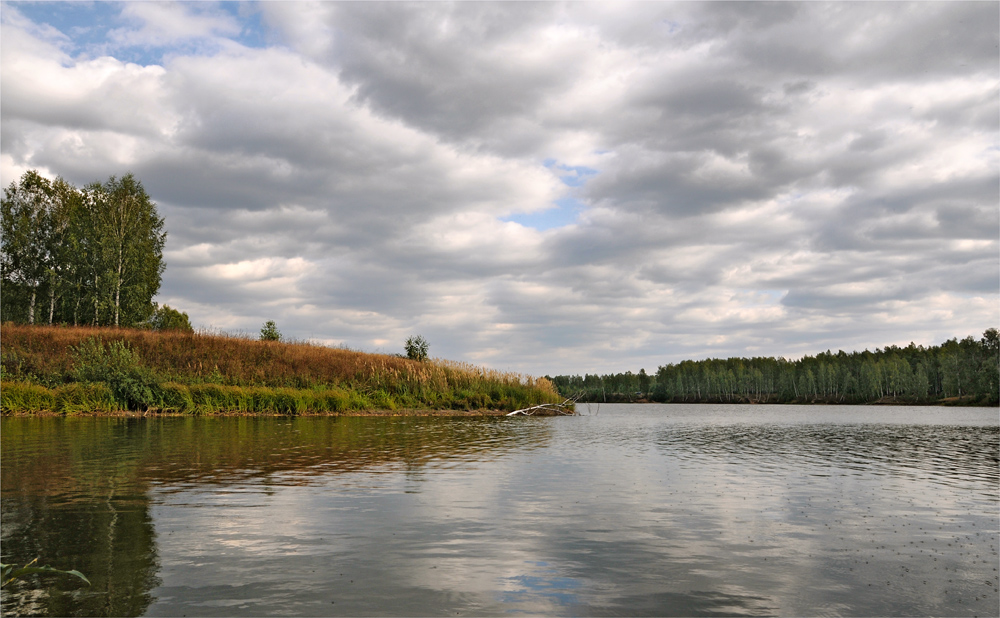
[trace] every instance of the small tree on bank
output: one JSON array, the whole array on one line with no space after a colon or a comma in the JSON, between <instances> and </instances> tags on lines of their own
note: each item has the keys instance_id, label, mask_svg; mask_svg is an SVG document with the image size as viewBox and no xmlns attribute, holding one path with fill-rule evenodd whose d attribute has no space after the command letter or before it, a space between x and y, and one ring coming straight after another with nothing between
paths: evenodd
<instances>
[{"instance_id":1,"label":"small tree on bank","mask_svg":"<svg viewBox=\"0 0 1000 618\"><path fill-rule=\"evenodd\" d=\"M404 344L408 359L423 361L427 360L429 345L428 343L422 336L418 335L409 337Z\"/></svg>"},{"instance_id":2,"label":"small tree on bank","mask_svg":"<svg viewBox=\"0 0 1000 618\"><path fill-rule=\"evenodd\" d=\"M260 341L280 341L282 337L281 333L277 329L275 321L271 320L267 320L261 329L260 334Z\"/></svg>"},{"instance_id":3,"label":"small tree on bank","mask_svg":"<svg viewBox=\"0 0 1000 618\"><path fill-rule=\"evenodd\" d=\"M166 331L170 330L191 333L193 330L187 313L176 310L166 305L157 306L153 314L148 323L153 330L162 331Z\"/></svg>"}]
</instances>

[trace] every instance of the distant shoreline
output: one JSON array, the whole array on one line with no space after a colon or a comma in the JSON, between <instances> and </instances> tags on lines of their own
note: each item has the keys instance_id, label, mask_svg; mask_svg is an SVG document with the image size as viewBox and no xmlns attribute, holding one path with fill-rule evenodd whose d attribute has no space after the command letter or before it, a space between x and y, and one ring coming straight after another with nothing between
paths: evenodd
<instances>
[{"instance_id":1,"label":"distant shoreline","mask_svg":"<svg viewBox=\"0 0 1000 618\"><path fill-rule=\"evenodd\" d=\"M749 400L741 401L714 401L710 400L692 401L654 401L646 399L631 401L618 401L596 402L579 401L576 405L617 405L622 404L631 405L635 404L686 405L764 405L787 406L792 405L815 406L908 406L931 407L1000 407L999 403L985 403L973 397L950 397L931 401L909 401L899 398L885 398L873 401L863 402L837 401L756 401Z\"/></svg>"}]
</instances>

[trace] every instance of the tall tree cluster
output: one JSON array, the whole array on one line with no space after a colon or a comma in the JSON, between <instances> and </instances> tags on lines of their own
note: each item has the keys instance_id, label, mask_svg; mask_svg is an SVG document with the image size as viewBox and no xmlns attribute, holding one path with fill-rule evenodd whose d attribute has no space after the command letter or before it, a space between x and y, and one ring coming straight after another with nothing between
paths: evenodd
<instances>
[{"instance_id":1,"label":"tall tree cluster","mask_svg":"<svg viewBox=\"0 0 1000 618\"><path fill-rule=\"evenodd\" d=\"M956 397L982 404L996 405L1000 399L1000 331L991 327L979 338L951 339L938 346L889 346L874 351L823 353L795 360L767 357L691 360L660 366L655 374L647 375L645 371L603 375L561 376L550 378L565 397L582 393L581 401L602 402L625 402L643 399L664 402L754 402L787 403L795 402L864 403L886 400L917 403L928 403Z\"/></svg>"},{"instance_id":2,"label":"tall tree cluster","mask_svg":"<svg viewBox=\"0 0 1000 618\"><path fill-rule=\"evenodd\" d=\"M112 176L105 183L95 182L79 189L60 178L50 181L34 171L28 172L4 189L0 214L0 295L0 320L31 323L115 326L133 326L150 318L156 308L152 300L159 288L164 267L163 252L166 235L163 221L141 183L130 173L118 178Z\"/></svg>"}]
</instances>

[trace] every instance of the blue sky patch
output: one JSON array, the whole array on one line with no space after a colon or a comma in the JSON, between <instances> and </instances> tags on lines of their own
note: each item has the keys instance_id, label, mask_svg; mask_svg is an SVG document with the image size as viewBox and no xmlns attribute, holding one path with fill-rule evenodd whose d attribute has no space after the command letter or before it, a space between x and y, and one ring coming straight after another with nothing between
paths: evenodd
<instances>
[{"instance_id":1,"label":"blue sky patch","mask_svg":"<svg viewBox=\"0 0 1000 618\"><path fill-rule=\"evenodd\" d=\"M88 49L106 45L109 30L122 27L125 21L120 17L121 7L120 3L110 2L10 2L9 5L36 24L48 24L68 37L71 45L65 50L71 55L76 56Z\"/></svg>"},{"instance_id":2,"label":"blue sky patch","mask_svg":"<svg viewBox=\"0 0 1000 618\"><path fill-rule=\"evenodd\" d=\"M571 187L578 187L582 186L592 177L598 173L597 170L584 166L571 166L559 163L554 159L546 159L543 163L546 167L554 171L563 183Z\"/></svg>"},{"instance_id":3,"label":"blue sky patch","mask_svg":"<svg viewBox=\"0 0 1000 618\"><path fill-rule=\"evenodd\" d=\"M253 48L265 48L268 43L267 31L262 22L261 15L257 2L223 2L219 6L225 11L234 16L241 26L241 32L231 39L245 46Z\"/></svg>"},{"instance_id":4,"label":"blue sky patch","mask_svg":"<svg viewBox=\"0 0 1000 618\"><path fill-rule=\"evenodd\" d=\"M177 55L210 55L217 52L219 46L200 38L174 41L167 45L124 45L113 42L111 36L114 31L142 28L142 21L122 15L123 4L118 2L8 2L33 23L49 25L64 34L70 43L63 48L72 57L83 55L91 58L108 55L120 60L145 66L163 63L165 58ZM190 13L222 12L231 16L240 26L240 33L227 38L247 47L262 48L268 44L268 36L256 2L226 2L216 3L189 2L180 4Z\"/></svg>"},{"instance_id":5,"label":"blue sky patch","mask_svg":"<svg viewBox=\"0 0 1000 618\"><path fill-rule=\"evenodd\" d=\"M555 201L554 206L548 209L531 213L516 214L501 218L502 221L512 222L541 231L570 225L576 222L579 214L585 207L580 201L572 197L566 197Z\"/></svg>"}]
</instances>

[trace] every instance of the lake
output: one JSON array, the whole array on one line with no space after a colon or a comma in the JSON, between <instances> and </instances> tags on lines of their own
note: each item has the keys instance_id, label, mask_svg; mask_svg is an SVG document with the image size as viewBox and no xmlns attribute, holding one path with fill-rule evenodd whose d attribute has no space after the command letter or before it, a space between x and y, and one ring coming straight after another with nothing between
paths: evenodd
<instances>
[{"instance_id":1,"label":"lake","mask_svg":"<svg viewBox=\"0 0 1000 618\"><path fill-rule=\"evenodd\" d=\"M32 560L85 573L94 585L52 575L15 583L2 591L3 615L295 616L474 615L1000 615L998 548L1000 544L1000 422L997 409L925 407L581 404L578 417L3 418L0 427L0 549L4 563Z\"/></svg>"}]
</instances>

